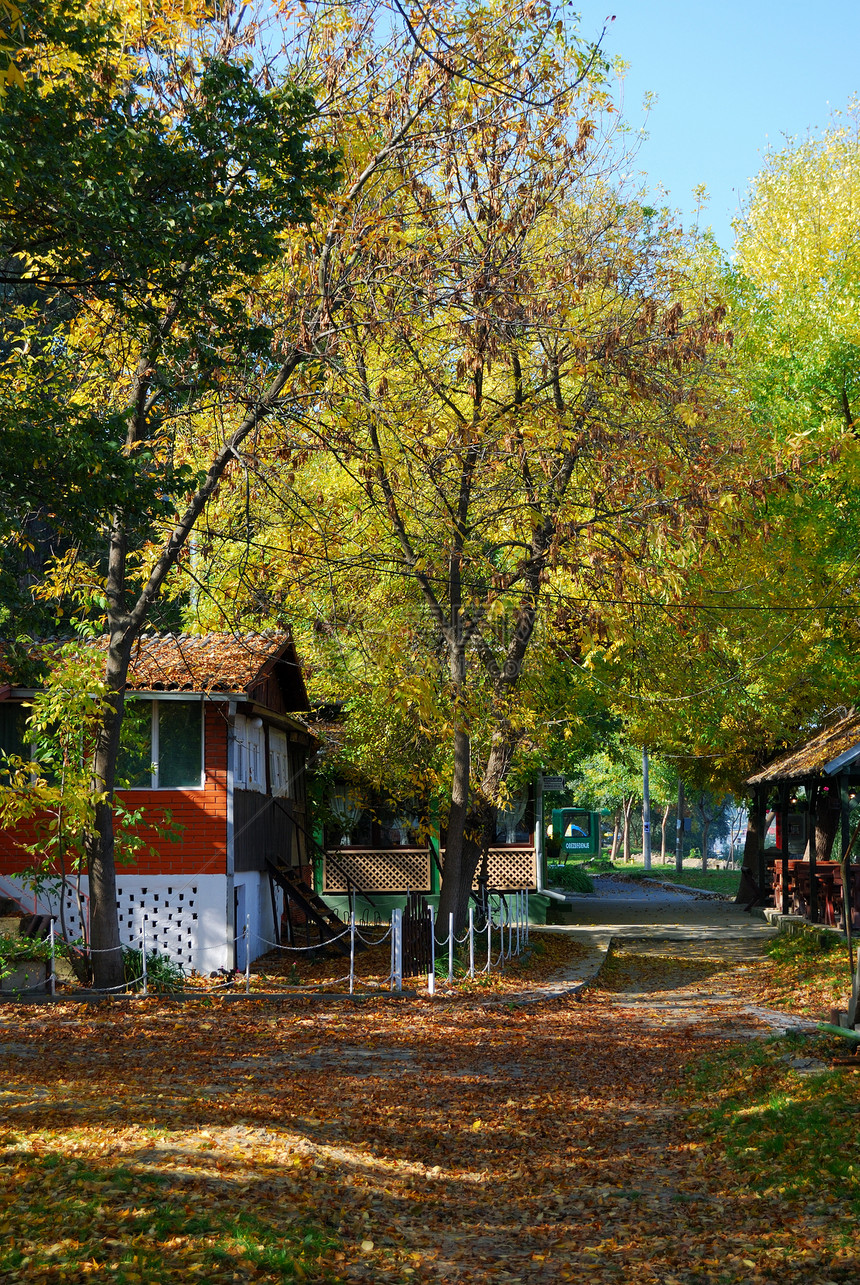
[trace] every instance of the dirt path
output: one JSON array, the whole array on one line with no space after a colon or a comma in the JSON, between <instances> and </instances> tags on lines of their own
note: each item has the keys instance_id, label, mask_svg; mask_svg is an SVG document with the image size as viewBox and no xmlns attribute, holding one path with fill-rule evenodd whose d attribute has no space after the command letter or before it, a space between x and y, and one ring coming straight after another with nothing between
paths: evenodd
<instances>
[{"instance_id":1,"label":"dirt path","mask_svg":"<svg viewBox=\"0 0 860 1285\"><path fill-rule=\"evenodd\" d=\"M0 1027L3 1121L9 1131L3 1165L4 1231L28 1247L28 1265L2 1279L144 1282L192 1279L215 1282L297 1279L256 1269L240 1252L218 1269L200 1247L194 1210L248 1209L275 1229L311 1218L340 1239L315 1266L306 1264L301 1279L450 1283L593 1281L661 1285L855 1282L860 1274L857 1258L833 1262L812 1211L777 1198L754 1198L687 1129L684 1105L674 1094L681 1066L732 1040L767 1031L771 1017L751 1011L743 995L744 964L707 953L731 934L715 931L697 954L689 937L683 956L668 957L664 925L652 923L650 933L625 939L600 979L582 998L554 998L539 1004L372 1000L357 1008L294 1001L278 1008L201 1010L155 1005L133 1011L25 1010ZM22 1177L46 1151L61 1159L38 1189L41 1211L48 1207L71 1154L123 1201L119 1225L78 1273L53 1274L50 1265L64 1234L60 1197L47 1227L21 1226ZM147 1199L155 1181L161 1196L188 1213L186 1233L158 1242ZM99 1197L97 1219L114 1214L110 1194ZM125 1190L116 1178L117 1165L132 1175Z\"/></svg>"}]
</instances>

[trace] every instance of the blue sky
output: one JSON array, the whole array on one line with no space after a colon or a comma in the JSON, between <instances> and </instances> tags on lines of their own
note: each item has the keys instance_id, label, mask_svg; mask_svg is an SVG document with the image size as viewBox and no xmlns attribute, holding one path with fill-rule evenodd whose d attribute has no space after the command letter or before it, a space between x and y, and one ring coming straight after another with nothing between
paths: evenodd
<instances>
[{"instance_id":1,"label":"blue sky","mask_svg":"<svg viewBox=\"0 0 860 1285\"><path fill-rule=\"evenodd\" d=\"M672 0L578 0L582 35L595 39L609 13L617 16L608 28L604 49L631 64L624 85L624 112L632 124L642 124L641 99L649 89L659 98L649 118L648 134L634 166L670 190L669 202L689 216L694 207L692 188L704 182L711 198L700 222L712 226L720 246L729 251L733 239L730 224L768 145L778 148L790 136L828 126L831 109L843 109L860 90L860 0L819 0L818 4L793 0L723 0L719 3L682 3Z\"/></svg>"}]
</instances>

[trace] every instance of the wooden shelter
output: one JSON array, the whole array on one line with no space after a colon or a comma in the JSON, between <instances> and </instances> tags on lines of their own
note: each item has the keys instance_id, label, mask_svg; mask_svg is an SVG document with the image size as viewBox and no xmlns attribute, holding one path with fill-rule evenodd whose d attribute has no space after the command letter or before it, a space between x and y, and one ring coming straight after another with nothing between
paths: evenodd
<instances>
[{"instance_id":1,"label":"wooden shelter","mask_svg":"<svg viewBox=\"0 0 860 1285\"><path fill-rule=\"evenodd\" d=\"M744 862L748 874L753 872L760 900L766 900L768 888L773 889L775 907L783 913L801 913L814 922L843 922L849 914L856 925L860 903L860 868L853 866L846 884L837 863L828 859L837 833L841 835L841 852L847 851L851 833L851 810L860 791L860 713L852 709L846 716L816 733L805 743L781 755L746 780L753 796ZM776 841L769 854L766 839L772 830Z\"/></svg>"}]
</instances>

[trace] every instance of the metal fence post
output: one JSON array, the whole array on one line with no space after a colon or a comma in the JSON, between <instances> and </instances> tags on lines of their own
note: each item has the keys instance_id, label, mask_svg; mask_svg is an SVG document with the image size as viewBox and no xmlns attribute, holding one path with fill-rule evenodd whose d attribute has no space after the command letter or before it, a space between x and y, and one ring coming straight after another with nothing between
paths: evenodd
<instances>
[{"instance_id":1,"label":"metal fence post","mask_svg":"<svg viewBox=\"0 0 860 1285\"><path fill-rule=\"evenodd\" d=\"M474 977L474 909L471 905L469 908L469 926L468 930L469 940L469 973L470 977Z\"/></svg>"},{"instance_id":2,"label":"metal fence post","mask_svg":"<svg viewBox=\"0 0 860 1285\"><path fill-rule=\"evenodd\" d=\"M142 992L144 996L148 996L148 979L147 968L146 947L145 916L142 922L141 942L142 948Z\"/></svg>"},{"instance_id":3,"label":"metal fence post","mask_svg":"<svg viewBox=\"0 0 860 1285\"><path fill-rule=\"evenodd\" d=\"M527 947L529 943L529 890L527 886L524 895L524 927L525 943Z\"/></svg>"},{"instance_id":4,"label":"metal fence post","mask_svg":"<svg viewBox=\"0 0 860 1285\"><path fill-rule=\"evenodd\" d=\"M402 990L403 960L402 922L403 910L396 907L393 912L393 939L394 961L394 988L399 994Z\"/></svg>"},{"instance_id":5,"label":"metal fence post","mask_svg":"<svg viewBox=\"0 0 860 1285\"><path fill-rule=\"evenodd\" d=\"M245 950L246 955L245 966L245 993L250 994L250 916L246 914L246 919L244 928Z\"/></svg>"},{"instance_id":6,"label":"metal fence post","mask_svg":"<svg viewBox=\"0 0 860 1285\"><path fill-rule=\"evenodd\" d=\"M431 997L435 994L435 908L431 905L428 907L430 916L430 968L428 976L428 992Z\"/></svg>"},{"instance_id":7,"label":"metal fence post","mask_svg":"<svg viewBox=\"0 0 860 1285\"><path fill-rule=\"evenodd\" d=\"M453 982L454 968L454 947L455 943L454 936L454 917L453 912L449 912L449 927L448 950L448 982L450 986Z\"/></svg>"},{"instance_id":8,"label":"metal fence post","mask_svg":"<svg viewBox=\"0 0 860 1285\"><path fill-rule=\"evenodd\" d=\"M393 908L391 914L390 939L390 990L394 991L395 963L395 912Z\"/></svg>"},{"instance_id":9,"label":"metal fence post","mask_svg":"<svg viewBox=\"0 0 860 1285\"><path fill-rule=\"evenodd\" d=\"M54 921L51 917L49 932L50 948L50 994L55 996L56 992L55 957L55 942Z\"/></svg>"},{"instance_id":10,"label":"metal fence post","mask_svg":"<svg viewBox=\"0 0 860 1285\"><path fill-rule=\"evenodd\" d=\"M488 897L487 902L487 950L488 954L487 965L487 973L490 974L492 962L492 910L490 902Z\"/></svg>"},{"instance_id":11,"label":"metal fence post","mask_svg":"<svg viewBox=\"0 0 860 1285\"><path fill-rule=\"evenodd\" d=\"M350 962L349 985L349 992L351 996L354 992L355 966L355 932L356 928L354 902L350 914Z\"/></svg>"}]
</instances>

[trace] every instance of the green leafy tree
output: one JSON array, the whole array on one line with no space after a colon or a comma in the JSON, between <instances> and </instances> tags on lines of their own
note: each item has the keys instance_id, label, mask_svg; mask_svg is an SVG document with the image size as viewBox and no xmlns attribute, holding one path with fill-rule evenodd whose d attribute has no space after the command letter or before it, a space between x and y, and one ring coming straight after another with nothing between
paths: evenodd
<instances>
[{"instance_id":1,"label":"green leafy tree","mask_svg":"<svg viewBox=\"0 0 860 1285\"><path fill-rule=\"evenodd\" d=\"M97 810L105 800L92 789L93 760L110 695L99 654L91 639L64 643L33 661L24 647L23 659L39 689L22 712L22 753L5 755L5 778L0 788L0 825L19 834L19 850L28 860L20 874L38 890L44 888L58 894L62 934L68 937L65 915L65 892L72 887L77 893L79 917L86 938L88 918L81 895L81 876L86 870L86 842L96 823ZM146 833L157 819L117 800L114 804L117 858L120 863L131 861L147 846ZM161 833L177 840L179 836L166 809L157 825ZM86 955L73 957L82 978L89 977L90 962Z\"/></svg>"},{"instance_id":2,"label":"green leafy tree","mask_svg":"<svg viewBox=\"0 0 860 1285\"><path fill-rule=\"evenodd\" d=\"M103 602L109 636L104 673L107 693L92 763L94 822L86 837L96 981L105 987L122 984L115 888L114 787L126 675L132 646L202 511L242 442L274 408L302 354L296 343L277 344L270 324L250 307L256 277L281 256L284 230L311 221L315 197L330 188L338 175L336 154L310 145L307 126L317 110L312 90L287 72L266 89L267 70L254 66L231 21L190 23L140 11L140 20L124 26L120 15L47 2L29 6L16 64L22 75L7 89L0 118L0 281L14 307L0 406L12 406L18 385L29 391L25 400L46 454L35 461L47 478L62 453L64 432L73 433L77 466L92 469L106 456L115 485L105 486L98 514L102 527ZM239 401L235 426L217 433L208 464L201 468L183 447L181 425L193 440L212 441L212 407ZM31 391L47 375L42 395ZM90 457L78 446L94 443Z\"/></svg>"},{"instance_id":3,"label":"green leafy tree","mask_svg":"<svg viewBox=\"0 0 860 1285\"><path fill-rule=\"evenodd\" d=\"M477 865L514 772L545 739L541 720L554 721L547 678L580 663L598 624L596 606L653 545L673 547L677 530L696 523L723 488L738 490L745 462L728 449L735 427L724 414L720 364L726 343L719 300L705 288L686 241L618 187L599 138L611 115L603 86L581 76L582 50L567 36L552 45L556 65L541 82L553 105L537 114L529 104L467 84L450 88L439 127L454 117L476 122L424 157L420 187L403 172L387 207L401 234L379 247L379 273L343 310L335 355L315 391L314 417L300 426L286 476L274 466L258 475L261 498L250 525L245 493L214 528L213 542L230 532L241 552L233 561L248 610L307 616L354 654L385 632L402 643L396 681L385 644L379 692L407 692L419 707L445 773L446 852L441 911L462 920ZM534 35L512 31L508 62L523 61ZM571 736L596 699L589 694L569 714ZM269 497L285 501L279 514Z\"/></svg>"}]
</instances>

